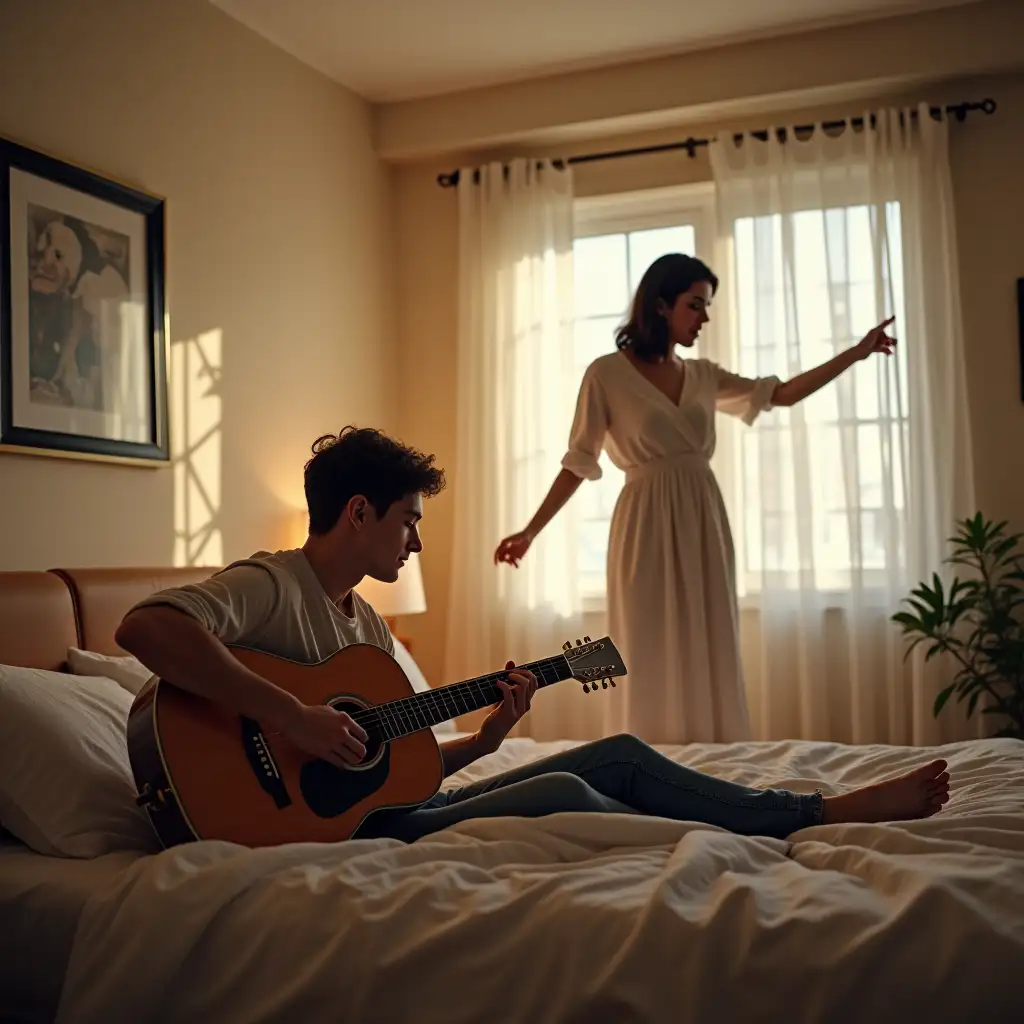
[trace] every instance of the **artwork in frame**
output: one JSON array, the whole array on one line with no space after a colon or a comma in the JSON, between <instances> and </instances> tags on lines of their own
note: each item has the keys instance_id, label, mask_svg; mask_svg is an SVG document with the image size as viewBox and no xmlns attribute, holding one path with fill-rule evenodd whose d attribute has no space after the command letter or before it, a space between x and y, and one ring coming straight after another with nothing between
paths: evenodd
<instances>
[{"instance_id":1,"label":"artwork in frame","mask_svg":"<svg viewBox=\"0 0 1024 1024\"><path fill-rule=\"evenodd\" d=\"M93 458L156 466L169 462L167 371L164 282L165 270L164 200L0 138L0 449L7 452Z\"/></svg>"}]
</instances>

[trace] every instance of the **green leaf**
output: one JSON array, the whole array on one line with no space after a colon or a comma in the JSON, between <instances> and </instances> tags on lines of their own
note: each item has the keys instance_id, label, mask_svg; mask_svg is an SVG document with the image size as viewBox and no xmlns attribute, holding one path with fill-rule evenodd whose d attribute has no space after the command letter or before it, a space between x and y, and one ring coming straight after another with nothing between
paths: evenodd
<instances>
[{"instance_id":1,"label":"green leaf","mask_svg":"<svg viewBox=\"0 0 1024 1024\"><path fill-rule=\"evenodd\" d=\"M923 637L918 637L908 645L904 652L903 661L907 662L915 648L927 638Z\"/></svg>"},{"instance_id":2,"label":"green leaf","mask_svg":"<svg viewBox=\"0 0 1024 1024\"><path fill-rule=\"evenodd\" d=\"M941 619L933 608L927 606L916 600L909 600L910 604L918 614L921 622L921 629L926 632L934 629L940 624Z\"/></svg>"},{"instance_id":3,"label":"green leaf","mask_svg":"<svg viewBox=\"0 0 1024 1024\"><path fill-rule=\"evenodd\" d=\"M1021 535L1014 534L1004 538L993 544L991 548L991 555L997 562L1001 562L1005 560L1007 555L1017 547Z\"/></svg>"},{"instance_id":4,"label":"green leaf","mask_svg":"<svg viewBox=\"0 0 1024 1024\"><path fill-rule=\"evenodd\" d=\"M914 605L933 612L937 607L941 607L941 602L938 601L935 592L925 586L921 586L911 591L911 595L909 602Z\"/></svg>"},{"instance_id":5,"label":"green leaf","mask_svg":"<svg viewBox=\"0 0 1024 1024\"><path fill-rule=\"evenodd\" d=\"M990 524L985 522L979 511L976 516L969 520L964 520L964 534L970 543L980 548L984 546L988 539L991 529Z\"/></svg>"},{"instance_id":6,"label":"green leaf","mask_svg":"<svg viewBox=\"0 0 1024 1024\"><path fill-rule=\"evenodd\" d=\"M967 706L966 717L970 718L976 708L977 702L984 692L980 689L977 689L971 696Z\"/></svg>"},{"instance_id":7,"label":"green leaf","mask_svg":"<svg viewBox=\"0 0 1024 1024\"><path fill-rule=\"evenodd\" d=\"M944 688L936 697L933 706L933 717L937 717L948 700L955 687L955 683Z\"/></svg>"},{"instance_id":8,"label":"green leaf","mask_svg":"<svg viewBox=\"0 0 1024 1024\"><path fill-rule=\"evenodd\" d=\"M961 685L958 689L956 699L958 703L962 703L964 699L968 697L972 691L978 688L967 685Z\"/></svg>"},{"instance_id":9,"label":"green leaf","mask_svg":"<svg viewBox=\"0 0 1024 1024\"><path fill-rule=\"evenodd\" d=\"M989 535L993 538L1000 536L1004 533L1008 524L1008 520L1003 520L995 524L989 524Z\"/></svg>"},{"instance_id":10,"label":"green leaf","mask_svg":"<svg viewBox=\"0 0 1024 1024\"><path fill-rule=\"evenodd\" d=\"M920 631L923 627L921 620L917 617L906 612L902 612L891 615L891 621L897 624L902 625L905 631Z\"/></svg>"}]
</instances>

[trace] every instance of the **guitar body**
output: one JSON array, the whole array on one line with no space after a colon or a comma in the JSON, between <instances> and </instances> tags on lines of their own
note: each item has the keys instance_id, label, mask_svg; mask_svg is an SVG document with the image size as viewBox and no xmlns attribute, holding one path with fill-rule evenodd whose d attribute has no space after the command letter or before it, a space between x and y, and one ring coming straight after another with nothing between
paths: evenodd
<instances>
[{"instance_id":1,"label":"guitar body","mask_svg":"<svg viewBox=\"0 0 1024 1024\"><path fill-rule=\"evenodd\" d=\"M200 839L220 839L255 848L297 842L334 842L347 840L374 810L417 806L438 792L443 776L442 756L430 727L386 741L370 742L364 762L343 770L309 756L256 721L243 718L181 688L159 681L137 697L128 721L128 748L138 795L164 847ZM310 705L327 704L351 714L415 694L396 660L376 646L356 643L318 664L305 665L245 648L230 648L243 665Z\"/></svg>"}]
</instances>

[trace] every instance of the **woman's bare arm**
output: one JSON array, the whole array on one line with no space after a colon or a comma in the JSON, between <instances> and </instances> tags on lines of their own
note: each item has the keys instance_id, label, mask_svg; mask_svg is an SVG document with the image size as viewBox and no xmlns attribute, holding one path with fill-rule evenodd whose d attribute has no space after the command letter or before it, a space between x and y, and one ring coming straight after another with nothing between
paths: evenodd
<instances>
[{"instance_id":1,"label":"woman's bare arm","mask_svg":"<svg viewBox=\"0 0 1024 1024\"><path fill-rule=\"evenodd\" d=\"M562 469L556 476L547 494L525 530L534 539L565 505L578 489L583 479L566 469Z\"/></svg>"},{"instance_id":2,"label":"woman's bare arm","mask_svg":"<svg viewBox=\"0 0 1024 1024\"><path fill-rule=\"evenodd\" d=\"M555 478L545 498L525 529L502 540L495 551L494 563L506 562L516 568L538 535L568 501L580 486L581 478L566 469L562 469Z\"/></svg>"}]
</instances>

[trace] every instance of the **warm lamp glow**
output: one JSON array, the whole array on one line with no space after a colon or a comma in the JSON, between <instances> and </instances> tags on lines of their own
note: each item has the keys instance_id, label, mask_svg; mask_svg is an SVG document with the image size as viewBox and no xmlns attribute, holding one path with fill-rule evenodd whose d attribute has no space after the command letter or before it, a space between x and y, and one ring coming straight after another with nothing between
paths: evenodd
<instances>
[{"instance_id":1,"label":"warm lamp glow","mask_svg":"<svg viewBox=\"0 0 1024 1024\"><path fill-rule=\"evenodd\" d=\"M308 535L309 516L306 509L302 508L289 513L286 529L285 547L292 548L301 548L306 542Z\"/></svg>"},{"instance_id":2,"label":"warm lamp glow","mask_svg":"<svg viewBox=\"0 0 1024 1024\"><path fill-rule=\"evenodd\" d=\"M356 587L357 592L384 618L391 619L399 616L423 613L427 608L420 564L418 554L414 552L399 573L399 579L393 583L386 583L367 577Z\"/></svg>"}]
</instances>

